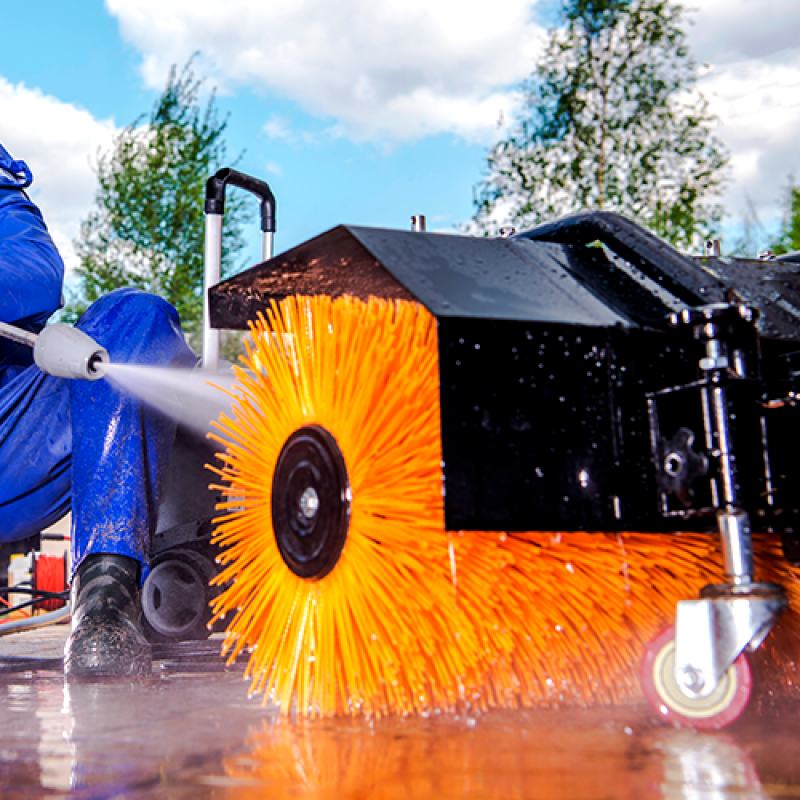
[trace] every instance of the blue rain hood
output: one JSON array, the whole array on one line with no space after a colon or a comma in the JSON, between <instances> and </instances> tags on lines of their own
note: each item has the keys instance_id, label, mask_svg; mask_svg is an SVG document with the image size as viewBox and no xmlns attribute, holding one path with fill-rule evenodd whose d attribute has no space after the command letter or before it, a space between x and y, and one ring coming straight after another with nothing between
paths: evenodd
<instances>
[{"instance_id":1,"label":"blue rain hood","mask_svg":"<svg viewBox=\"0 0 800 800\"><path fill-rule=\"evenodd\" d=\"M64 264L53 243L39 210L22 190L31 185L33 178L30 170L24 162L15 159L0 144L0 320L34 332L41 330L47 320L62 304L62 285L64 274ZM30 348L0 339L0 370L13 364L26 366L32 362Z\"/></svg>"}]
</instances>

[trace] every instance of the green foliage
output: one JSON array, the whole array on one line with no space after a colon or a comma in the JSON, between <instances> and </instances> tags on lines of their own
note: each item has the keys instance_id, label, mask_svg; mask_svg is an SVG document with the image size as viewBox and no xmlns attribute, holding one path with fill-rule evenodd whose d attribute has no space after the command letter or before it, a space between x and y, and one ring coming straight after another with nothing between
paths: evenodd
<instances>
[{"instance_id":1,"label":"green foliage","mask_svg":"<svg viewBox=\"0 0 800 800\"><path fill-rule=\"evenodd\" d=\"M509 136L489 152L487 175L476 191L473 229L491 234L504 225L527 228L582 209L602 209L620 212L644 224L679 247L696 246L712 233L722 217L722 207L712 200L725 183L728 154L712 133L714 121L701 94L696 89L696 66L687 49L682 7L668 0L563 0L561 27L552 30L540 63L523 87L524 110Z\"/></svg>"},{"instance_id":2,"label":"green foliage","mask_svg":"<svg viewBox=\"0 0 800 800\"><path fill-rule=\"evenodd\" d=\"M800 190L794 184L794 180L790 179L789 187L786 193L784 216L779 234L771 248L776 255L800 250Z\"/></svg>"},{"instance_id":3,"label":"green foliage","mask_svg":"<svg viewBox=\"0 0 800 800\"><path fill-rule=\"evenodd\" d=\"M98 156L97 173L99 184L95 208L83 223L75 247L81 262L76 271L80 282L63 317L75 320L90 303L117 287L132 286L163 296L176 307L187 335L194 344L198 344L202 325L202 292L204 261L204 200L206 179L227 162L223 135L228 121L218 119L213 92L203 109L199 97L201 82L193 75L190 61L179 74L173 66L166 87L148 117L143 116L117 134L111 150ZM241 197L226 201L223 243L223 268L230 265L243 246L242 225L246 218Z\"/></svg>"}]
</instances>

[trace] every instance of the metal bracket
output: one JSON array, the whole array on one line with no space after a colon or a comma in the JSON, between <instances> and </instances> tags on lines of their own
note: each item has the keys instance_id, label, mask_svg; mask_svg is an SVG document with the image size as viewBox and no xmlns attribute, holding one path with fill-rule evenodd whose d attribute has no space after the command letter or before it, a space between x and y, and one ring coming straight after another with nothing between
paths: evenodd
<instances>
[{"instance_id":1,"label":"metal bracket","mask_svg":"<svg viewBox=\"0 0 800 800\"><path fill-rule=\"evenodd\" d=\"M708 459L704 454L695 451L694 444L696 437L693 431L685 427L680 427L669 441L662 436L659 443L659 452L660 460L657 464L656 482L661 490L675 495L685 507L690 507L693 493L692 484L694 480L708 474Z\"/></svg>"},{"instance_id":2,"label":"metal bracket","mask_svg":"<svg viewBox=\"0 0 800 800\"><path fill-rule=\"evenodd\" d=\"M753 651L759 647L787 607L786 595L780 585L769 583L711 585L704 587L698 600L682 601L677 604L675 669L676 681L686 696L693 699L708 697L713 693L722 677L745 649Z\"/></svg>"}]
</instances>

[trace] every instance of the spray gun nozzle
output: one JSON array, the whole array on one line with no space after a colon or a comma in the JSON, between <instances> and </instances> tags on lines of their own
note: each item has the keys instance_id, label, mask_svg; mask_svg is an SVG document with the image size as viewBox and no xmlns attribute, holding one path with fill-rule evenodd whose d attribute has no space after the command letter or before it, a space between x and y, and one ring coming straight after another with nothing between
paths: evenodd
<instances>
[{"instance_id":1,"label":"spray gun nozzle","mask_svg":"<svg viewBox=\"0 0 800 800\"><path fill-rule=\"evenodd\" d=\"M109 362L107 351L101 349L89 358L87 366L87 370L90 376L89 380L99 379L105 376Z\"/></svg>"},{"instance_id":2,"label":"spray gun nozzle","mask_svg":"<svg viewBox=\"0 0 800 800\"><path fill-rule=\"evenodd\" d=\"M43 371L53 376L94 381L103 378L110 360L108 352L84 332L65 323L55 323L48 326L38 335L0 321L0 337L33 347L34 359L37 366Z\"/></svg>"},{"instance_id":3,"label":"spray gun nozzle","mask_svg":"<svg viewBox=\"0 0 800 800\"><path fill-rule=\"evenodd\" d=\"M109 360L108 352L84 332L65 323L56 323L46 327L39 335L34 346L34 359L39 368L52 375L60 377L83 379L92 381L100 379L106 374L104 366Z\"/></svg>"}]
</instances>

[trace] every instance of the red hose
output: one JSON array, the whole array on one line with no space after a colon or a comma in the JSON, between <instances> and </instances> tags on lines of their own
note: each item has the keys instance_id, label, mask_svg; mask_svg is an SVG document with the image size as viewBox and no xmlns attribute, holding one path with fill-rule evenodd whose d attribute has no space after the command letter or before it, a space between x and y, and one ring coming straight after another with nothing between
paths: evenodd
<instances>
[{"instance_id":1,"label":"red hose","mask_svg":"<svg viewBox=\"0 0 800 800\"><path fill-rule=\"evenodd\" d=\"M33 581L33 586L39 590L51 592L63 592L67 588L66 569L66 558L62 556L51 556L40 554L34 560ZM52 598L38 602L35 606L36 609L42 609L46 611L53 611L64 606L66 601L60 599Z\"/></svg>"}]
</instances>

